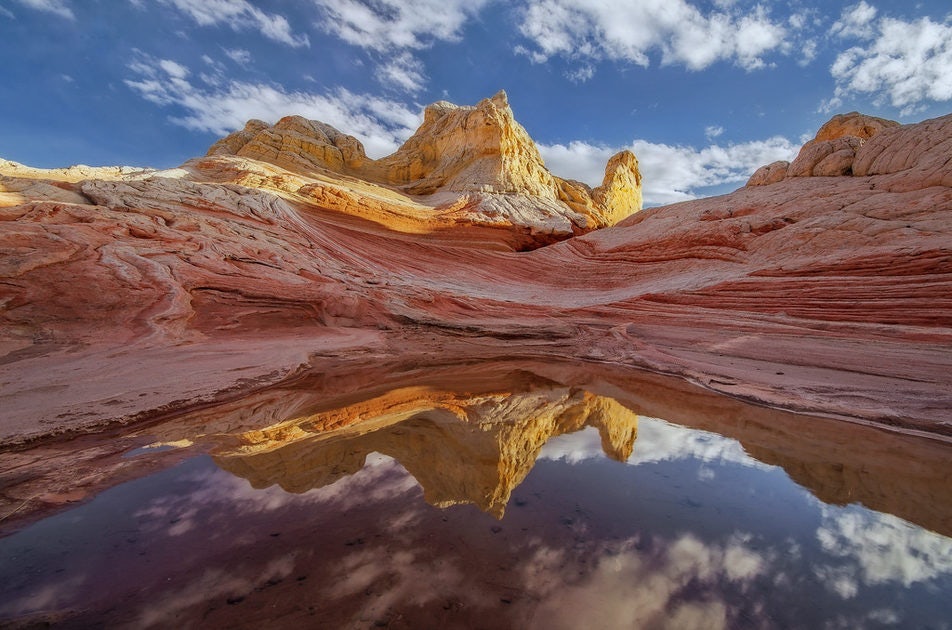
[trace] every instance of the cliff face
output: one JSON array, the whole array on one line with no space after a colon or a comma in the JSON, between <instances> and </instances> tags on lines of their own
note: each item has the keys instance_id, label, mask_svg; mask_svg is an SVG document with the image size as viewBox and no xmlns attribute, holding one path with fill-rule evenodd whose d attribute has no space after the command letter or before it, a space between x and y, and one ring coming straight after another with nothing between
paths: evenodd
<instances>
[{"instance_id":1,"label":"cliff face","mask_svg":"<svg viewBox=\"0 0 952 630\"><path fill-rule=\"evenodd\" d=\"M776 183L748 186L729 195L641 211L611 227L528 252L513 252L513 238L539 238L525 219L567 204L630 204L640 182L633 155L613 157L604 186L593 191L552 177L552 189L529 151L516 160L518 173L502 172L506 148L526 143L497 134L484 144L495 152L453 165L440 153L411 162L396 155L374 162L343 135L317 123L277 133L255 124L220 143L214 153L171 171L36 171L8 163L2 165L0 345L4 440L133 420L237 395L311 368L330 372L349 362L400 357L425 363L438 356L469 360L513 355L587 360L673 373L719 391L765 404L952 436L952 211L952 115L914 125L842 121L812 142ZM434 147L471 146L481 134L458 128L484 120L504 120L508 109L497 96L472 109L435 105L420 131ZM238 155L254 145L273 146L278 136L294 158ZM837 153L850 166L839 176L817 176L816 167ZM502 192L522 179L538 184L532 195ZM817 159L808 176L788 176L792 165ZM317 137L319 130L323 149L305 149L297 136ZM443 187L431 195L409 194L400 186ZM472 217L488 217L499 207L492 226ZM477 183L481 190L447 191ZM374 181L354 177L365 170Z\"/></svg>"}]
</instances>

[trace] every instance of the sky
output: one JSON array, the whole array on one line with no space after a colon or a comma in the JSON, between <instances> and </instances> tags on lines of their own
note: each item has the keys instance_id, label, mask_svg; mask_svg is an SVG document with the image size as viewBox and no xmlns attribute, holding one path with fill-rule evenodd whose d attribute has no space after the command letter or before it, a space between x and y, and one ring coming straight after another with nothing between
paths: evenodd
<instances>
[{"instance_id":1,"label":"sky","mask_svg":"<svg viewBox=\"0 0 952 630\"><path fill-rule=\"evenodd\" d=\"M805 0L291 0L0 0L0 158L46 168L78 164L171 167L204 153L215 140L256 118L271 122L291 113L322 121L360 139L372 158L394 151L420 125L424 105L443 99L470 106L504 88L516 117L536 141L549 169L559 176L599 185L609 156L624 148L633 150L642 165L645 205L660 205L740 188L757 166L789 158L835 113L858 111L907 123L952 113L952 8L947 0L866 0L844 2Z\"/></svg>"}]
</instances>

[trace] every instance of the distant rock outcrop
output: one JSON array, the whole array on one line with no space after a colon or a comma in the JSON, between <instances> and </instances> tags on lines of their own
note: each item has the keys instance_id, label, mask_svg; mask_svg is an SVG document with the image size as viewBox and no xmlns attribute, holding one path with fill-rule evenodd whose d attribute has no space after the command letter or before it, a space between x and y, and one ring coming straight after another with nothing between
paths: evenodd
<instances>
[{"instance_id":1,"label":"distant rock outcrop","mask_svg":"<svg viewBox=\"0 0 952 630\"><path fill-rule=\"evenodd\" d=\"M898 127L899 123L893 121L852 112L835 116L821 127L814 139L804 145L793 162L779 161L758 169L748 181L747 186L769 185L790 177L830 177L850 175L854 174L854 161L858 151L866 141L884 130Z\"/></svg>"}]
</instances>

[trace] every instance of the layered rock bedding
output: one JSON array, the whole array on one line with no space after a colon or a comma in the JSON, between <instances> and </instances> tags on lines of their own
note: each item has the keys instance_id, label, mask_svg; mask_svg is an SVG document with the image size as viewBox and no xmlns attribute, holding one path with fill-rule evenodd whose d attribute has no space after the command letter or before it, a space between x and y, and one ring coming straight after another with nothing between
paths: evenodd
<instances>
[{"instance_id":1,"label":"layered rock bedding","mask_svg":"<svg viewBox=\"0 0 952 630\"><path fill-rule=\"evenodd\" d=\"M377 161L367 158L357 140L320 122L290 116L271 126L256 120L215 144L208 154L170 170L77 167L48 171L0 161L0 444L11 445L53 435L144 422L230 400L297 377L392 362L428 366L512 358L574 360L613 370L646 368L759 404L952 439L952 115L907 126L851 113L831 120L792 162L765 166L742 189L728 195L642 210L637 158L626 151L609 160L603 185L596 188L552 176L501 94L470 108L432 104L419 131L397 153Z\"/></svg>"}]
</instances>

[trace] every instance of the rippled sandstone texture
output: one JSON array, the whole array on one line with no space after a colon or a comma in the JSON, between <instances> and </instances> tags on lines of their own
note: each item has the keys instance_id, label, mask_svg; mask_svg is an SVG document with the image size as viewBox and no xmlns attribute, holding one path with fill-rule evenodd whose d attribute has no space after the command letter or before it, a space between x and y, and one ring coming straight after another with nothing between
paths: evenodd
<instances>
[{"instance_id":1,"label":"rippled sandstone texture","mask_svg":"<svg viewBox=\"0 0 952 630\"><path fill-rule=\"evenodd\" d=\"M11 443L48 434L145 420L239 396L312 369L329 375L349 364L399 360L424 366L443 361L470 361L501 357L555 357L672 373L720 392L759 403L944 436L952 436L952 115L909 126L844 124L813 142L845 142L852 154L839 176L816 176L816 166L800 175L746 187L729 195L644 210L614 225L531 251L515 252L598 224L596 214L559 215L562 227L547 234L534 219L569 200L581 209L621 203L640 182L633 155L612 158L604 187L594 190L545 176L530 151L509 162L501 139L498 155L461 163L444 160L453 147L484 138L449 125L507 118L499 95L473 108L432 105L417 138L429 134L440 154L407 148L372 164L344 135L312 122L298 134L252 124L202 157L170 171L116 169L40 171L5 162L0 196L0 372L3 443ZM256 141L264 147L320 130L342 158L332 166L334 151L291 147L282 154L235 155ZM530 187L526 195L506 189L521 182ZM868 139L847 132L869 127Z\"/></svg>"}]
</instances>

